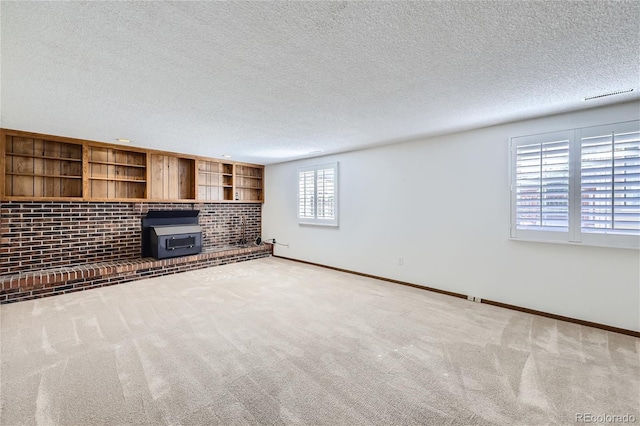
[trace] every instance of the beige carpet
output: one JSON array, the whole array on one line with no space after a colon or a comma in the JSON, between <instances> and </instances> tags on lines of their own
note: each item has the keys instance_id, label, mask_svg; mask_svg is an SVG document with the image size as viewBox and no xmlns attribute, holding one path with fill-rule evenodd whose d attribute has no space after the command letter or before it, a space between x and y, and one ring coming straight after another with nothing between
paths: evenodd
<instances>
[{"instance_id":1,"label":"beige carpet","mask_svg":"<svg viewBox=\"0 0 640 426\"><path fill-rule=\"evenodd\" d=\"M434 293L275 258L267 258L1 307L1 425L220 424L390 425L394 424L471 425L492 424L511 425L574 424L578 413L619 415L632 414L640 423L640 343L635 338L462 300Z\"/></svg>"}]
</instances>

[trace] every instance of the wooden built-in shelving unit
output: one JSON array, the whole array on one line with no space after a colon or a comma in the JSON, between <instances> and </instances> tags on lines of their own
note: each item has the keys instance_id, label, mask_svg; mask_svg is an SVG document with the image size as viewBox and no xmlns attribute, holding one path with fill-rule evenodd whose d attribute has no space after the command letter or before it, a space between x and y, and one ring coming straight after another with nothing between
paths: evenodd
<instances>
[{"instance_id":1,"label":"wooden built-in shelving unit","mask_svg":"<svg viewBox=\"0 0 640 426\"><path fill-rule=\"evenodd\" d=\"M146 177L147 173L146 154L141 152L134 152L121 149L93 146L87 146L86 151L88 155L88 197L96 199L146 199Z\"/></svg>"},{"instance_id":2,"label":"wooden built-in shelving unit","mask_svg":"<svg viewBox=\"0 0 640 426\"><path fill-rule=\"evenodd\" d=\"M197 160L197 178L198 182L197 197L200 200L211 200L215 201L224 200L224 196L222 184L222 169L221 162L217 161L203 160Z\"/></svg>"},{"instance_id":3,"label":"wooden built-in shelving unit","mask_svg":"<svg viewBox=\"0 0 640 426\"><path fill-rule=\"evenodd\" d=\"M243 165L237 164L235 167L235 180L236 178L235 187L241 200L258 201L263 200L263 168L247 165Z\"/></svg>"},{"instance_id":4,"label":"wooden built-in shelving unit","mask_svg":"<svg viewBox=\"0 0 640 426\"><path fill-rule=\"evenodd\" d=\"M82 156L82 145L73 144L12 135L7 135L5 139L4 160L4 194L8 197L18 197L41 198L51 197L82 198L83 161Z\"/></svg>"},{"instance_id":5,"label":"wooden built-in shelving unit","mask_svg":"<svg viewBox=\"0 0 640 426\"><path fill-rule=\"evenodd\" d=\"M1 129L0 138L0 176L5 180L0 187L0 198L4 200L52 200L77 199L99 201L205 201L228 202L263 202L264 172L263 166L144 149L13 130Z\"/></svg>"}]
</instances>

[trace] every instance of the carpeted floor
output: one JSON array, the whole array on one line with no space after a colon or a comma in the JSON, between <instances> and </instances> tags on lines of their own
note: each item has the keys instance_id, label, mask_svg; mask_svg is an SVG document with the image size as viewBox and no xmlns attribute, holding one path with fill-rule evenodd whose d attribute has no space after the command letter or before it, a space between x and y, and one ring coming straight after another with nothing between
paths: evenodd
<instances>
[{"instance_id":1,"label":"carpeted floor","mask_svg":"<svg viewBox=\"0 0 640 426\"><path fill-rule=\"evenodd\" d=\"M471 302L426 291L275 258L268 258L0 307L1 319L1 425L215 424L400 425L514 425L575 424L577 414L608 415L632 414L640 423L640 339Z\"/></svg>"}]
</instances>

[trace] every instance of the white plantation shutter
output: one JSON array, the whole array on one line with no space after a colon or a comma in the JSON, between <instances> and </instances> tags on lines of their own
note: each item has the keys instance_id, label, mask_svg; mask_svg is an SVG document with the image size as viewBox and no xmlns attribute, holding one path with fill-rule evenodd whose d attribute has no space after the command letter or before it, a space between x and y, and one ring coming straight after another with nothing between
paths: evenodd
<instances>
[{"instance_id":1,"label":"white plantation shutter","mask_svg":"<svg viewBox=\"0 0 640 426\"><path fill-rule=\"evenodd\" d=\"M640 120L603 126L584 128L552 133L511 138L511 238L535 241L569 242L592 245L631 248L640 248Z\"/></svg>"},{"instance_id":2,"label":"white plantation shutter","mask_svg":"<svg viewBox=\"0 0 640 426\"><path fill-rule=\"evenodd\" d=\"M618 125L594 127L582 130L580 143L581 149L581 232L593 234L619 234L640 236L640 130L628 122Z\"/></svg>"},{"instance_id":3,"label":"white plantation shutter","mask_svg":"<svg viewBox=\"0 0 640 426\"><path fill-rule=\"evenodd\" d=\"M298 169L298 214L299 222L305 224L316 224L337 226L338 222L338 196L337 191L338 163L334 163L302 168Z\"/></svg>"},{"instance_id":4,"label":"white plantation shutter","mask_svg":"<svg viewBox=\"0 0 640 426\"><path fill-rule=\"evenodd\" d=\"M298 190L299 210L298 214L299 218L315 218L315 175L314 171L299 171L298 183L299 187Z\"/></svg>"},{"instance_id":5,"label":"white plantation shutter","mask_svg":"<svg viewBox=\"0 0 640 426\"><path fill-rule=\"evenodd\" d=\"M569 229L569 158L570 136L569 132L557 133L516 138L512 141L512 174L514 178L512 196L514 230L512 229L513 236L523 235L531 231L541 231L553 233L567 233ZM567 238L548 235L550 239Z\"/></svg>"},{"instance_id":6,"label":"white plantation shutter","mask_svg":"<svg viewBox=\"0 0 640 426\"><path fill-rule=\"evenodd\" d=\"M335 215L334 203L335 199L335 168L330 168L328 169L321 169L317 171L317 217L324 219L333 219Z\"/></svg>"},{"instance_id":7,"label":"white plantation shutter","mask_svg":"<svg viewBox=\"0 0 640 426\"><path fill-rule=\"evenodd\" d=\"M559 140L517 146L516 189L517 197L516 222L518 229L531 229L568 232L569 208L569 141L567 137Z\"/></svg>"}]
</instances>

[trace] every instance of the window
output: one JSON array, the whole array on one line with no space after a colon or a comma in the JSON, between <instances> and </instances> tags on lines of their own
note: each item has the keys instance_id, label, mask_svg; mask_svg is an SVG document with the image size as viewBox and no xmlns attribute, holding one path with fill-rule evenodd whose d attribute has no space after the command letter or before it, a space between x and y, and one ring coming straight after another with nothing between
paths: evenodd
<instances>
[{"instance_id":1,"label":"window","mask_svg":"<svg viewBox=\"0 0 640 426\"><path fill-rule=\"evenodd\" d=\"M338 226L338 162L327 164L302 168L298 169L298 215L299 223L306 224L314 224L334 226Z\"/></svg>"},{"instance_id":2,"label":"window","mask_svg":"<svg viewBox=\"0 0 640 426\"><path fill-rule=\"evenodd\" d=\"M511 143L512 206L511 221L511 237L519 239L541 241L554 241L618 247L640 247L640 121L634 121L609 125L512 138Z\"/></svg>"}]
</instances>

